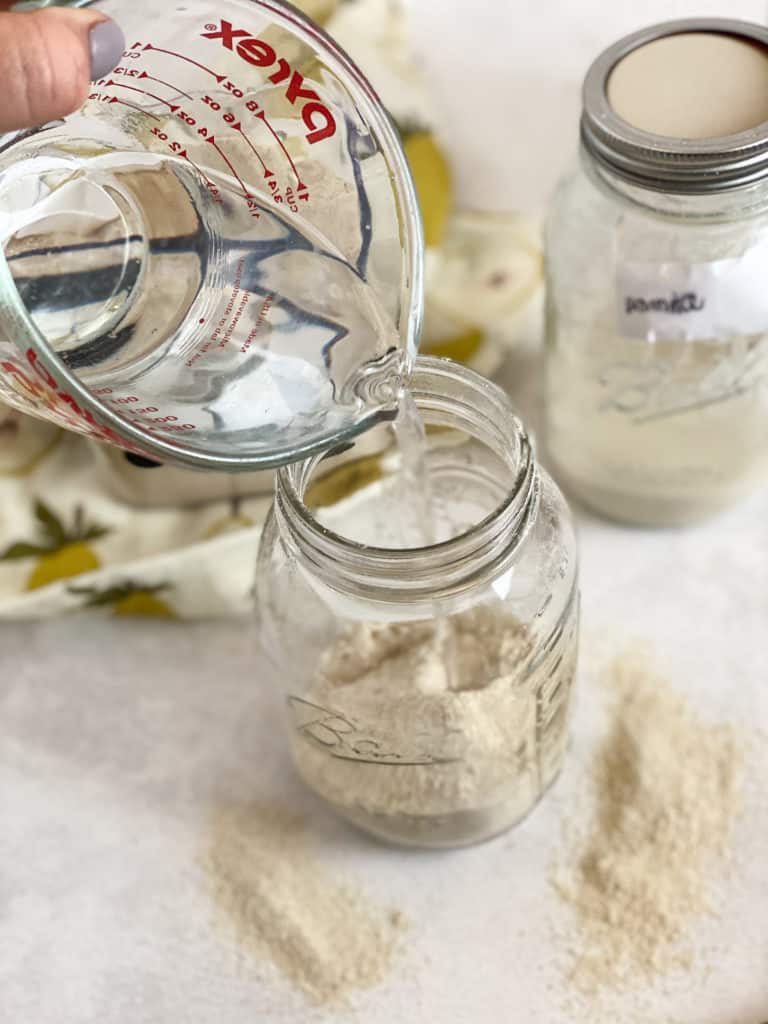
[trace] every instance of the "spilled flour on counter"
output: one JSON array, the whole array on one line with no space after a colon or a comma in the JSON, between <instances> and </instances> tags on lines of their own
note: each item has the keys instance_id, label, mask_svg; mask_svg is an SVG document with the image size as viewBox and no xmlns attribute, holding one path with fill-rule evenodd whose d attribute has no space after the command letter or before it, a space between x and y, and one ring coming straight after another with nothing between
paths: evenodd
<instances>
[{"instance_id":1,"label":"spilled flour on counter","mask_svg":"<svg viewBox=\"0 0 768 1024\"><path fill-rule=\"evenodd\" d=\"M575 866L558 868L552 882L574 911L577 931L570 939L575 951L571 978L582 995L593 996L606 989L620 990L690 964L691 952L684 943L696 916L714 910L712 879L726 853L732 823L739 809L740 756L731 726L705 724L641 654L632 652L615 660L607 678L615 699L612 728L597 756L593 772L596 803L594 819L582 839Z\"/></svg>"},{"instance_id":2,"label":"spilled flour on counter","mask_svg":"<svg viewBox=\"0 0 768 1024\"><path fill-rule=\"evenodd\" d=\"M395 956L405 921L401 912L375 908L356 887L335 877L309 854L302 819L276 806L246 805L222 809L214 820L209 851L204 861L218 909L236 934L240 947L270 961L315 1003L340 1003L356 991L373 987L384 979Z\"/></svg>"}]
</instances>

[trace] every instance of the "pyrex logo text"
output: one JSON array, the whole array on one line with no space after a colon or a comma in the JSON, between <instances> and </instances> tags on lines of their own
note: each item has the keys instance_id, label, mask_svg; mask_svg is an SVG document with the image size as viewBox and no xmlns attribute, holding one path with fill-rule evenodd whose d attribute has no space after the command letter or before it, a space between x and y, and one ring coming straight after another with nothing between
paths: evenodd
<instances>
[{"instance_id":1,"label":"pyrex logo text","mask_svg":"<svg viewBox=\"0 0 768 1024\"><path fill-rule=\"evenodd\" d=\"M303 101L301 116L308 130L307 140L311 145L335 135L336 123L332 114L321 101L319 96L313 89L304 87L304 77L297 71L293 70L284 58L278 57L272 46L245 30L235 30L230 22L222 19L220 28L201 33L203 38L219 39L224 47L238 54L241 59L252 66L264 68L270 67L277 62L277 70L267 78L273 83L278 84L288 79L285 95L291 104Z\"/></svg>"}]
</instances>

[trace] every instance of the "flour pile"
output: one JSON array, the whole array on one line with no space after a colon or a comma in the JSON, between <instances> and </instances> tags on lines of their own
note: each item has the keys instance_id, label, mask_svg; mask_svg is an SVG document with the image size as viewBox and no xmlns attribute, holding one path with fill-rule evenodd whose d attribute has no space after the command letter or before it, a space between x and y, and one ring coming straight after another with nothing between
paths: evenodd
<instances>
[{"instance_id":1,"label":"flour pile","mask_svg":"<svg viewBox=\"0 0 768 1024\"><path fill-rule=\"evenodd\" d=\"M382 981L395 957L404 921L399 911L383 911L370 905L362 893L351 884L337 880L308 851L301 819L273 806L243 806L220 811L214 822L211 844L205 863L219 911L236 933L240 946L272 961L291 982L317 1003L340 1003L357 990L371 988Z\"/></svg>"},{"instance_id":2,"label":"flour pile","mask_svg":"<svg viewBox=\"0 0 768 1024\"><path fill-rule=\"evenodd\" d=\"M296 764L309 785L335 805L379 815L430 816L486 808L505 802L508 819L510 804L518 802L524 814L550 780L540 776L557 772L566 738L567 697L575 667L575 649L564 652L553 680L548 663L539 674L531 671L532 637L521 623L484 606L450 618L452 664L445 670L445 639L434 623L359 624L352 627L327 650L306 702L294 702ZM562 701L543 720L542 682Z\"/></svg>"},{"instance_id":3,"label":"flour pile","mask_svg":"<svg viewBox=\"0 0 768 1024\"><path fill-rule=\"evenodd\" d=\"M733 730L727 725L705 725L639 653L630 653L614 661L608 678L615 695L614 723L593 767L597 809L574 868L560 868L553 879L557 889L573 908L578 928L573 980L583 994L592 996L604 988L619 989L688 964L691 955L684 942L694 917L713 909L712 870L726 851L731 825L739 807L738 790L740 760Z\"/></svg>"}]
</instances>

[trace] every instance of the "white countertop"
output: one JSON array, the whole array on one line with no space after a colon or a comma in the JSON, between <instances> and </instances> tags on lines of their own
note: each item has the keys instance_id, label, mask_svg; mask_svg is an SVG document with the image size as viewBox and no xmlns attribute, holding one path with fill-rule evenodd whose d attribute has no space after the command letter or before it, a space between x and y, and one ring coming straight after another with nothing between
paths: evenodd
<instances>
[{"instance_id":1,"label":"white countertop","mask_svg":"<svg viewBox=\"0 0 768 1024\"><path fill-rule=\"evenodd\" d=\"M0 626L0 1021L21 1024L294 1024L346 1020L376 1024L588 1024L760 1024L768 1019L768 816L766 738L753 730L768 726L768 492L712 524L683 532L651 532L620 528L580 514L585 661L621 650L627 639L649 640L674 685L712 719L733 721L754 738L747 755L752 775L734 842L738 867L718 883L722 917L696 923L691 941L708 948L690 973L578 1019L568 1007L561 948L551 936L570 919L548 883L549 865L564 852L562 822L588 784L588 767L600 734L602 697L588 669L581 673L571 748L563 775L539 808L519 828L486 845L449 853L402 852L377 845L333 817L293 776L281 730L279 699L271 692L252 623L182 625L73 617L42 624ZM266 962L239 952L233 936L215 924L211 895L201 864L217 807L257 799L283 802L306 814L316 856L342 877L355 878L376 902L400 906L410 920L405 954L380 988L365 994L350 1015L312 1010ZM522 162L511 128L508 151L516 155L513 207L525 193L537 208L575 135L576 82L594 46L658 15L627 4L592 6L569 30L567 4L529 10L530 47L556 38L560 48L541 75L541 93L569 124L560 152ZM485 168L472 142L498 123L498 111L477 99L483 83L472 75L456 87L467 22L441 7L439 40L425 13L420 30L448 70L455 91L440 88L456 122L455 149L475 155L458 168L465 202L476 194ZM525 66L506 61L516 25L504 36L499 27L499 3L481 4L474 28L496 42L485 63L516 97ZM563 134L542 108L536 119L551 140ZM763 0L743 0L736 14L757 16ZM693 13L692 4L677 3L674 13ZM619 8L633 25L617 24Z\"/></svg>"},{"instance_id":2,"label":"white countertop","mask_svg":"<svg viewBox=\"0 0 768 1024\"><path fill-rule=\"evenodd\" d=\"M552 942L552 928L567 928L569 917L546 879L551 862L563 853L562 824L577 797L588 788L587 767L600 732L602 697L587 666L581 673L571 749L563 776L537 810L517 829L483 846L449 853L402 852L377 845L337 820L294 777L282 738L278 697L270 689L252 623L174 625L75 617L36 625L7 625L0 632L0 1020L21 1024L213 1024L303 1024L310 1021L364 1021L368 1024L564 1024L583 1019L592 1024L614 1024L615 1009L576 1018L568 1008L562 945ZM621 649L626 639L650 640L672 683L712 719L733 721L754 739L747 755L752 777L734 842L738 864L730 879L712 880L722 905L722 917L695 923L690 939L708 948L691 973L619 1003L620 1019L642 1024L760 1024L768 1019L768 800L762 788L768 766L765 735L753 731L768 724L768 693L764 652L768 614L768 498L768 492L715 523L687 531L649 532L617 527L580 515L585 666ZM210 890L201 866L216 808L257 799L282 802L306 814L315 855L341 877L356 879L374 902L401 907L409 919L405 954L380 988L365 994L352 1014L312 1010L266 962L238 951L234 936L215 922Z\"/></svg>"}]
</instances>

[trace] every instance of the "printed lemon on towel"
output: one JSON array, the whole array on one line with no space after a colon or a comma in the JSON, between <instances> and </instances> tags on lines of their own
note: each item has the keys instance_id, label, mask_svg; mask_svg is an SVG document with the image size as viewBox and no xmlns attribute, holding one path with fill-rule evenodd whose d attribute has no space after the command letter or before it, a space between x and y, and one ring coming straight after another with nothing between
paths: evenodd
<instances>
[{"instance_id":1,"label":"printed lemon on towel","mask_svg":"<svg viewBox=\"0 0 768 1024\"><path fill-rule=\"evenodd\" d=\"M399 127L403 146L414 180L424 228L425 243L428 248L437 246L441 244L453 203L453 189L449 165L432 132L421 128Z\"/></svg>"},{"instance_id":2,"label":"printed lemon on towel","mask_svg":"<svg viewBox=\"0 0 768 1024\"><path fill-rule=\"evenodd\" d=\"M168 603L158 595L172 588L169 583L152 585L129 581L119 582L103 590L93 587L78 587L74 585L68 587L68 592L73 595L86 597L84 608L110 608L115 616L174 619L178 616Z\"/></svg>"},{"instance_id":3,"label":"printed lemon on towel","mask_svg":"<svg viewBox=\"0 0 768 1024\"><path fill-rule=\"evenodd\" d=\"M427 292L425 304L425 315L420 347L425 354L452 359L457 362L470 364L480 351L486 340L486 334L483 329L461 318L446 314L430 300Z\"/></svg>"},{"instance_id":4,"label":"printed lemon on towel","mask_svg":"<svg viewBox=\"0 0 768 1024\"><path fill-rule=\"evenodd\" d=\"M254 527L256 523L252 517L243 513L242 508L243 500L238 496L230 499L228 514L215 520L205 531L203 539L208 540L226 534Z\"/></svg>"},{"instance_id":5,"label":"printed lemon on towel","mask_svg":"<svg viewBox=\"0 0 768 1024\"><path fill-rule=\"evenodd\" d=\"M134 617L167 618L177 618L176 614L165 601L157 596L157 591L163 589L159 587L142 590L137 590L127 594L118 600L113 607L114 614L118 616Z\"/></svg>"},{"instance_id":6,"label":"printed lemon on towel","mask_svg":"<svg viewBox=\"0 0 768 1024\"><path fill-rule=\"evenodd\" d=\"M336 467L311 484L305 495L305 502L309 508L321 508L331 506L345 498L380 479L384 474L381 455L370 455Z\"/></svg>"},{"instance_id":7,"label":"printed lemon on towel","mask_svg":"<svg viewBox=\"0 0 768 1024\"><path fill-rule=\"evenodd\" d=\"M453 207L453 185L449 165L432 132L421 128L399 127L404 149L414 180L424 229L425 243L428 249L438 249L444 241ZM449 318L433 309L427 296L426 314L421 346L423 351L432 355L448 357L460 362L469 362L483 345L484 335L482 330L462 318ZM435 252L427 256L428 265L439 257Z\"/></svg>"},{"instance_id":8,"label":"printed lemon on towel","mask_svg":"<svg viewBox=\"0 0 768 1024\"><path fill-rule=\"evenodd\" d=\"M0 561L6 561L35 558L37 562L26 583L26 590L35 590L60 580L73 577L99 569L102 563L90 544L110 532L103 526L87 523L81 506L75 507L72 527L66 527L60 518L43 502L38 500L35 504L34 512L40 538L32 542L23 541L12 544L0 556Z\"/></svg>"}]
</instances>

